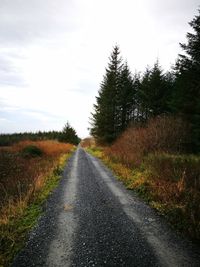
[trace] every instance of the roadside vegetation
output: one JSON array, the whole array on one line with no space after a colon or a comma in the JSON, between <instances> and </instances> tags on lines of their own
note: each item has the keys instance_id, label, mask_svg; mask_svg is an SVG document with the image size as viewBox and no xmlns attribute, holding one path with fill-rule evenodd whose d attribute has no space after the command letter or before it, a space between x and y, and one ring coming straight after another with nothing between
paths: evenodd
<instances>
[{"instance_id":1,"label":"roadside vegetation","mask_svg":"<svg viewBox=\"0 0 200 267\"><path fill-rule=\"evenodd\" d=\"M200 156L178 153L178 150L174 151L168 150L169 144L177 138L179 139L179 136L170 135L170 132L166 133L163 127L166 123L166 119L169 124L170 118L158 118L150 122L149 127L145 128L141 127L136 129L132 127L127 129L117 141L112 146L96 146L92 144L82 142L83 147L87 148L88 152L102 160L107 166L113 170L116 175L125 185L128 189L136 191L140 196L154 208L158 210L160 214L165 215L167 219L172 225L176 229L196 242L200 242ZM158 130L158 124L162 125L163 130ZM175 123L173 118L171 124ZM177 126L174 124L174 131Z\"/></svg>"},{"instance_id":2,"label":"roadside vegetation","mask_svg":"<svg viewBox=\"0 0 200 267\"><path fill-rule=\"evenodd\" d=\"M187 33L187 44L180 44L184 54L179 55L171 71L163 72L158 59L153 67L147 67L143 74L136 72L133 76L126 61L125 64L120 55L119 47L115 46L109 59L109 63L98 93L91 118L91 134L95 140L96 145L91 141L82 142L83 146L88 147L89 151L101 159L112 168L119 178L123 180L127 187L136 191L155 208L165 215L175 228L196 240L200 241L200 121L200 22L200 9L198 15L189 23L192 28L192 33Z\"/></svg>"},{"instance_id":3,"label":"roadside vegetation","mask_svg":"<svg viewBox=\"0 0 200 267\"><path fill-rule=\"evenodd\" d=\"M16 143L14 145L0 148L0 224L0 246L1 250L0 259L0 266L9 266L15 255L23 246L28 233L35 224L42 211L42 206L44 202L53 189L57 186L64 166L71 152L75 149L74 145L51 140L39 141L27 141L29 140Z\"/></svg>"}]
</instances>

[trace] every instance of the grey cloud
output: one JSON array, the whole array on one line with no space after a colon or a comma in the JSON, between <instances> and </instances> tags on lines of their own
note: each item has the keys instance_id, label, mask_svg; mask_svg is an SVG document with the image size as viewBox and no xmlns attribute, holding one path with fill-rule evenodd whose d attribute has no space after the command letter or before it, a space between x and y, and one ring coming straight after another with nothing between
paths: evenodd
<instances>
[{"instance_id":1,"label":"grey cloud","mask_svg":"<svg viewBox=\"0 0 200 267\"><path fill-rule=\"evenodd\" d=\"M35 110L29 109L14 108L14 107L7 105L9 106L4 106L4 108L0 109L0 123L0 133L7 133L18 132L33 131L57 129L58 128L58 124L60 124L60 117L55 116L42 111ZM55 125L55 127L50 127L50 125Z\"/></svg>"},{"instance_id":2,"label":"grey cloud","mask_svg":"<svg viewBox=\"0 0 200 267\"><path fill-rule=\"evenodd\" d=\"M10 60L3 55L2 57L1 55L0 62L0 72L7 72L11 70L12 68L13 70L12 65L12 64Z\"/></svg>"},{"instance_id":3,"label":"grey cloud","mask_svg":"<svg viewBox=\"0 0 200 267\"><path fill-rule=\"evenodd\" d=\"M173 15L182 14L184 18L184 16L191 12L194 13L194 12L200 5L199 0L179 0L173 1L175 0L162 1L162 4L160 0L152 0L150 1L146 1L149 11L150 10L156 15ZM181 9L181 13L180 11Z\"/></svg>"},{"instance_id":4,"label":"grey cloud","mask_svg":"<svg viewBox=\"0 0 200 267\"><path fill-rule=\"evenodd\" d=\"M147 6L154 18L156 23L156 26L162 28L161 32L163 29L167 29L169 31L173 32L175 27L178 31L180 30L184 30L186 21L189 22L192 18L193 20L194 15L197 14L197 10L200 6L199 0L175 0L177 1L172 0L164 1L156 0L152 0L150 1L146 1Z\"/></svg>"},{"instance_id":5,"label":"grey cloud","mask_svg":"<svg viewBox=\"0 0 200 267\"><path fill-rule=\"evenodd\" d=\"M76 28L76 18L74 18L72 14L73 8L73 1L60 0L59 2L54 0L0 0L0 42L2 47L2 44L13 46L11 45L22 44L25 42L30 42L35 39L40 38L48 39L53 36L61 34L65 32L71 31Z\"/></svg>"},{"instance_id":6,"label":"grey cloud","mask_svg":"<svg viewBox=\"0 0 200 267\"><path fill-rule=\"evenodd\" d=\"M48 42L57 41L59 37L74 30L77 26L76 17L73 17L73 13L75 5L73 0L61 0L57 1L53 0L0 0L0 86L4 85L20 87L26 85L19 68L15 67L17 61L20 57L19 51L24 52L29 45L39 44Z\"/></svg>"},{"instance_id":7,"label":"grey cloud","mask_svg":"<svg viewBox=\"0 0 200 267\"><path fill-rule=\"evenodd\" d=\"M51 129L55 129L54 130L58 128L58 124L62 126L64 119L63 120L62 116L58 116L54 114L40 110L33 109L21 108L16 106L12 106L8 103L7 102L0 99L0 121L3 124L0 123L0 133L19 132L30 131L47 130L45 125L54 125L56 126ZM48 126L49 130L52 128Z\"/></svg>"},{"instance_id":8,"label":"grey cloud","mask_svg":"<svg viewBox=\"0 0 200 267\"><path fill-rule=\"evenodd\" d=\"M3 85L12 85L19 87L17 86L25 86L26 84L24 80L13 64L12 62L13 60L13 55L9 56L4 55L0 55L0 86Z\"/></svg>"},{"instance_id":9,"label":"grey cloud","mask_svg":"<svg viewBox=\"0 0 200 267\"><path fill-rule=\"evenodd\" d=\"M42 110L30 108L22 108L18 106L15 106L11 105L4 100L5 99L0 99L0 117L9 118L19 117L23 115L24 116L31 117L29 116L38 118L39 116L49 118L52 120L54 120L62 118L63 117L59 115L59 116L49 112Z\"/></svg>"}]
</instances>

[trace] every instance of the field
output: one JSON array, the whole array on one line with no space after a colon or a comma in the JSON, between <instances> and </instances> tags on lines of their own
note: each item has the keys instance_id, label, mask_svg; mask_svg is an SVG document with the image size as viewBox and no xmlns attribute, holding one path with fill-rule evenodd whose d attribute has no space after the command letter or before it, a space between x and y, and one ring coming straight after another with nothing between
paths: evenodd
<instances>
[{"instance_id":1,"label":"field","mask_svg":"<svg viewBox=\"0 0 200 267\"><path fill-rule=\"evenodd\" d=\"M23 245L27 233L30 228L32 228L41 212L41 206L44 201L52 190L58 183L62 169L66 161L74 147L73 145L61 143L54 141L23 141L8 147L0 147L0 192L0 245L1 249L0 266L7 266L15 254Z\"/></svg>"}]
</instances>

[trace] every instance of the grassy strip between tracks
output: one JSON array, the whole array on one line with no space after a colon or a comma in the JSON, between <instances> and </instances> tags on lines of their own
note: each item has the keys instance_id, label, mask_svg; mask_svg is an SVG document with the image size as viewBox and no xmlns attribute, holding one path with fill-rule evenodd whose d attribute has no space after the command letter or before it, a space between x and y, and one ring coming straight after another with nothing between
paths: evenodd
<instances>
[{"instance_id":1,"label":"grassy strip between tracks","mask_svg":"<svg viewBox=\"0 0 200 267\"><path fill-rule=\"evenodd\" d=\"M200 192L198 186L198 182L200 167L200 157L179 155L161 154L151 154L144 158L141 164L137 166L127 166L116 159L116 157L109 152L107 152L105 148L91 147L93 148L87 148L87 151L104 162L109 168L113 170L118 179L122 181L128 189L136 191L149 205L159 211L159 213L165 216L174 229L196 242L200 243ZM195 177L197 177L197 181L195 181Z\"/></svg>"},{"instance_id":2,"label":"grassy strip between tracks","mask_svg":"<svg viewBox=\"0 0 200 267\"><path fill-rule=\"evenodd\" d=\"M21 190L19 196L16 197L13 195L10 201L7 195L8 200L1 206L0 229L0 266L5 267L9 266L17 252L24 246L27 236L30 231L35 225L39 217L43 211L43 206L45 201L52 191L58 184L61 177L65 165L68 159L71 155L75 148L71 145L68 145L67 149L63 145L62 149L65 149L65 153L61 153L61 149L56 155L51 152L51 156L46 154L45 159L41 158L34 162L35 165L31 171L32 174L34 168L37 168L40 163L44 160L44 165L42 162L42 169L40 165L40 172L36 179L30 186L31 190L26 191L23 196ZM54 144L48 144L48 149L53 148ZM32 163L32 159L28 159L29 164ZM59 144L56 144L57 147L62 145Z\"/></svg>"}]
</instances>

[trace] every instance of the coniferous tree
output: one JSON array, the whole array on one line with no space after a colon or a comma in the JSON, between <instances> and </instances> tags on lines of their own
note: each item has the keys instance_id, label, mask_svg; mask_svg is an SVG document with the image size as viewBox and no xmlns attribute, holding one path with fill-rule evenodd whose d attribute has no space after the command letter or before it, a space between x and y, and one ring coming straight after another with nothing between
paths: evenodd
<instances>
[{"instance_id":1,"label":"coniferous tree","mask_svg":"<svg viewBox=\"0 0 200 267\"><path fill-rule=\"evenodd\" d=\"M187 33L187 44L180 44L185 53L184 55L180 55L176 63L175 68L176 81L175 82L175 90L171 104L172 107L175 112L180 114L191 124L192 130L191 140L190 147L192 151L199 151L200 147L200 9L198 14L189 24L193 29L193 33Z\"/></svg>"},{"instance_id":2,"label":"coniferous tree","mask_svg":"<svg viewBox=\"0 0 200 267\"><path fill-rule=\"evenodd\" d=\"M140 85L138 89L137 96L137 104L138 102L137 108L138 112L137 113L137 121L140 122L146 121L149 115L149 100L150 82L150 77L151 71L149 67L147 67L145 71L141 80Z\"/></svg>"},{"instance_id":3,"label":"coniferous tree","mask_svg":"<svg viewBox=\"0 0 200 267\"><path fill-rule=\"evenodd\" d=\"M154 65L152 69L147 68L143 76L138 96L139 97L140 107L140 115L142 120L145 121L152 117L155 117L159 115L169 113L169 104L172 88L171 80L168 78L170 78L170 74L163 74L163 72L158 62L158 60Z\"/></svg>"},{"instance_id":4,"label":"coniferous tree","mask_svg":"<svg viewBox=\"0 0 200 267\"><path fill-rule=\"evenodd\" d=\"M119 89L120 89L118 95L118 104L117 102L118 108L118 114L119 118L118 123L118 134L119 134L125 130L130 122L133 120L135 105L135 99L136 91L134 86L134 82L132 76L132 75L128 67L127 63L125 63L121 71Z\"/></svg>"},{"instance_id":5,"label":"coniferous tree","mask_svg":"<svg viewBox=\"0 0 200 267\"><path fill-rule=\"evenodd\" d=\"M107 70L106 68L106 73L101 84L98 97L96 97L96 103L94 106L94 113L92 113L91 124L91 134L96 137L99 142L108 143L114 141L117 136L118 130L119 118L118 111L118 97L120 89L120 77L122 65L122 61L119 55L120 54L118 46L115 46L111 55L109 64Z\"/></svg>"},{"instance_id":6,"label":"coniferous tree","mask_svg":"<svg viewBox=\"0 0 200 267\"><path fill-rule=\"evenodd\" d=\"M131 122L136 124L141 121L141 103L140 99L141 85L141 78L140 73L135 73L133 77L133 90L134 92L133 105L131 113Z\"/></svg>"},{"instance_id":7,"label":"coniferous tree","mask_svg":"<svg viewBox=\"0 0 200 267\"><path fill-rule=\"evenodd\" d=\"M171 85L169 82L169 75L163 74L163 72L157 60L151 72L150 81L150 87L151 87L149 100L150 106L150 110L151 114L153 117L164 114L168 113L169 109L168 104L169 98L171 94Z\"/></svg>"},{"instance_id":8,"label":"coniferous tree","mask_svg":"<svg viewBox=\"0 0 200 267\"><path fill-rule=\"evenodd\" d=\"M66 142L74 144L78 144L80 141L80 140L77 135L75 129L71 127L69 123L67 122L63 129L63 130L60 134L58 139L62 142Z\"/></svg>"}]
</instances>

